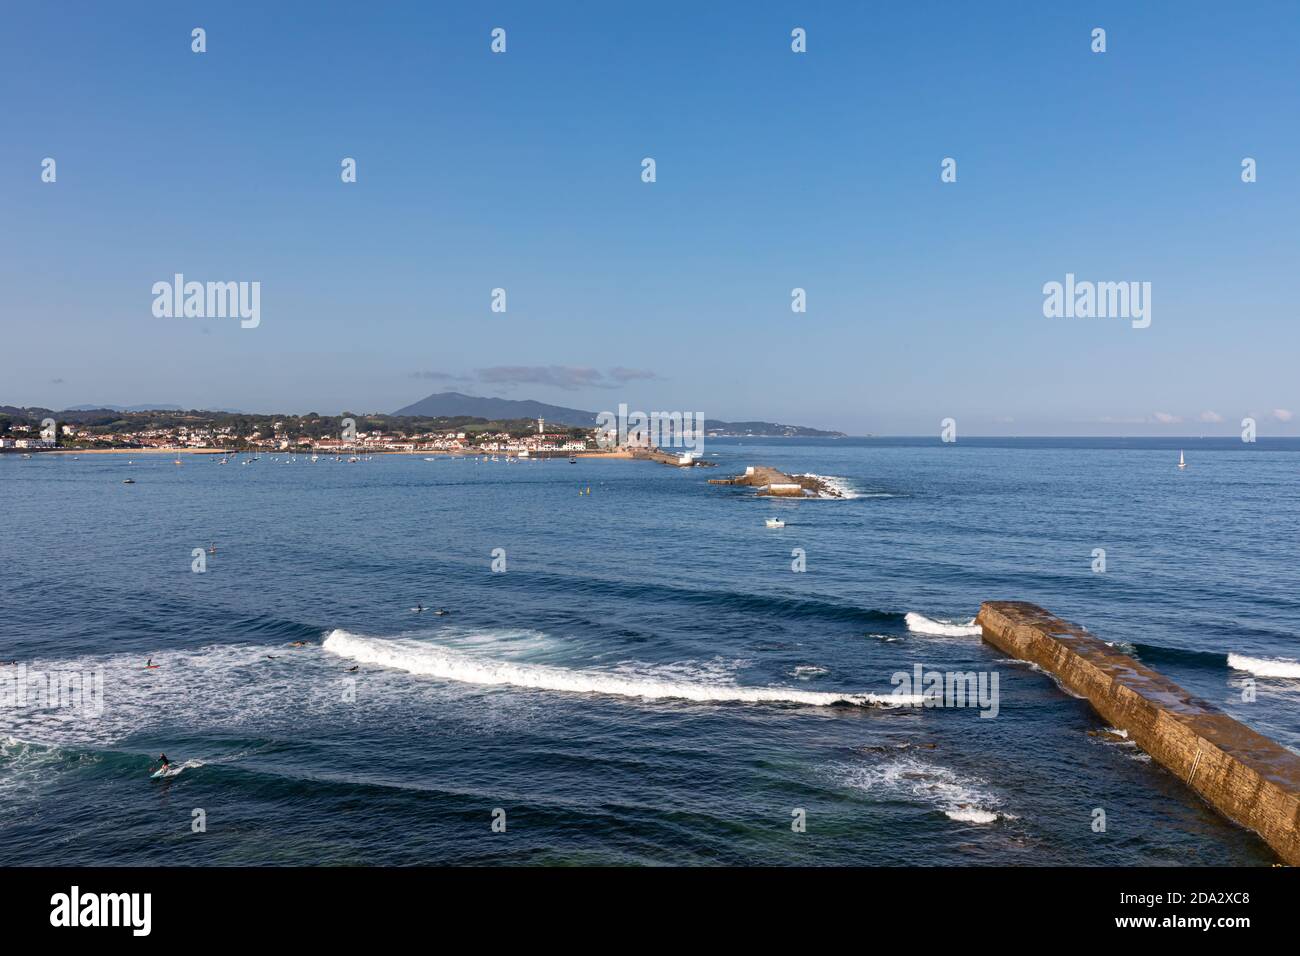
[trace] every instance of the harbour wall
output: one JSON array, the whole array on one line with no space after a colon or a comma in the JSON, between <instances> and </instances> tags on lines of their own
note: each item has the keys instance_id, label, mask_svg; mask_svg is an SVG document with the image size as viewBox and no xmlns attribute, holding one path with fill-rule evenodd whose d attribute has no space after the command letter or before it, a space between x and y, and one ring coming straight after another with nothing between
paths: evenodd
<instances>
[{"instance_id":1,"label":"harbour wall","mask_svg":"<svg viewBox=\"0 0 1300 956\"><path fill-rule=\"evenodd\" d=\"M977 618L984 639L1006 654L1038 665L1071 691L1087 700L1109 725L1127 732L1128 738L1229 819L1256 832L1287 864L1300 865L1300 756L1260 734L1079 627L1064 621L1039 606L1024 602L998 601L983 603Z\"/></svg>"}]
</instances>

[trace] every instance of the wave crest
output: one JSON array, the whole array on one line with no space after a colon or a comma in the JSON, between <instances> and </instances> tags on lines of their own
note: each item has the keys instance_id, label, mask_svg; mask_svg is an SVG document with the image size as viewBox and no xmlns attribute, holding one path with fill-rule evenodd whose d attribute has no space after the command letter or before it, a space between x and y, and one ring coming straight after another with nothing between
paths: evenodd
<instances>
[{"instance_id":1,"label":"wave crest","mask_svg":"<svg viewBox=\"0 0 1300 956\"><path fill-rule=\"evenodd\" d=\"M1237 654L1229 653L1227 659L1228 666L1233 669L1245 671L1264 677L1287 678L1300 679L1300 662L1283 659L1275 659L1255 658Z\"/></svg>"},{"instance_id":2,"label":"wave crest","mask_svg":"<svg viewBox=\"0 0 1300 956\"><path fill-rule=\"evenodd\" d=\"M936 636L949 636L953 637L978 636L982 635L982 628L976 624L974 617L965 623L957 623L934 620L916 612L908 612L905 616L905 624L910 632Z\"/></svg>"},{"instance_id":3,"label":"wave crest","mask_svg":"<svg viewBox=\"0 0 1300 956\"><path fill-rule=\"evenodd\" d=\"M440 679L489 686L510 686L573 693L599 694L645 699L679 699L702 702L789 703L825 706L840 704L887 707L920 705L920 695L862 694L806 691L774 687L756 687L659 679L651 676L629 676L601 671L502 661L474 657L414 640L368 638L335 628L322 644L325 651L362 663L373 664Z\"/></svg>"}]
</instances>

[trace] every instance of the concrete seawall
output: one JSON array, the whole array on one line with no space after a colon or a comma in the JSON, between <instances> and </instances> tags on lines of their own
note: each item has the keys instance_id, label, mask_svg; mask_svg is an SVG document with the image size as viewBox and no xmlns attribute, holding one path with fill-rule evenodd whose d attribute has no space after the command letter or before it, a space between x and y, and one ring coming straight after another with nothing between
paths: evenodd
<instances>
[{"instance_id":1,"label":"concrete seawall","mask_svg":"<svg viewBox=\"0 0 1300 956\"><path fill-rule=\"evenodd\" d=\"M977 617L984 639L1008 655L1039 665L1074 693L1086 698L1108 724L1128 732L1128 738L1228 818L1258 833L1287 864L1300 865L1300 756L1258 733L1077 626L1060 619L1040 607L1024 602L985 602Z\"/></svg>"}]
</instances>

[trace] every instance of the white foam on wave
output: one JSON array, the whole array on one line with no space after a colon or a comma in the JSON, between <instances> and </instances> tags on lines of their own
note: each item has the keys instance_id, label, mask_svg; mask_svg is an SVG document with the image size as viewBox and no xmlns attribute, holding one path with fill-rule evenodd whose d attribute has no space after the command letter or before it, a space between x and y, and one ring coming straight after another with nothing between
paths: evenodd
<instances>
[{"instance_id":1,"label":"white foam on wave","mask_svg":"<svg viewBox=\"0 0 1300 956\"><path fill-rule=\"evenodd\" d=\"M982 628L976 624L974 617L964 623L935 620L916 612L908 612L905 616L905 624L910 632L935 636L963 637L968 636L981 636Z\"/></svg>"},{"instance_id":2,"label":"white foam on wave","mask_svg":"<svg viewBox=\"0 0 1300 956\"><path fill-rule=\"evenodd\" d=\"M322 647L328 652L362 663L378 665L425 677L486 686L508 686L580 694L598 694L644 699L678 699L705 702L792 703L820 706L847 704L862 706L914 706L923 702L919 695L904 696L805 691L774 687L757 687L654 678L652 669L643 669L638 675L623 673L494 660L467 655L447 648L407 639L385 639L364 637L336 628L327 637Z\"/></svg>"},{"instance_id":3,"label":"white foam on wave","mask_svg":"<svg viewBox=\"0 0 1300 956\"><path fill-rule=\"evenodd\" d=\"M1233 653L1229 653L1227 658L1228 666L1233 669L1250 672L1258 676L1267 677L1300 679L1300 662L1284 659L1274 659L1256 658Z\"/></svg>"},{"instance_id":4,"label":"white foam on wave","mask_svg":"<svg viewBox=\"0 0 1300 956\"><path fill-rule=\"evenodd\" d=\"M143 654L112 654L28 661L29 673L102 675L102 708L20 706L0 707L0 735L60 747L115 747L128 738L158 735L166 739L180 732L215 732L259 736L295 726L307 715L331 709L337 694L323 682L322 656L311 648L239 644L153 652L158 669L144 669ZM204 754L208 763L220 754Z\"/></svg>"},{"instance_id":5,"label":"white foam on wave","mask_svg":"<svg viewBox=\"0 0 1300 956\"><path fill-rule=\"evenodd\" d=\"M1033 662L1015 658L1001 658L995 662L1021 666L1048 678L1065 694L1076 699L1087 699L1084 695L1077 693L1065 684L1057 675Z\"/></svg>"},{"instance_id":6,"label":"white foam on wave","mask_svg":"<svg viewBox=\"0 0 1300 956\"><path fill-rule=\"evenodd\" d=\"M153 757L162 749L178 758L198 757L208 766L242 760L262 749L259 741L295 735L305 727L332 725L341 719L389 727L427 724L431 714L461 734L491 736L538 719L534 702L502 697L487 705L471 698L471 688L423 683L414 689L404 674L377 671L367 677L365 709L346 703L343 682L349 679L347 662L311 643L301 649L278 643L213 645L177 650L159 649L152 652L159 669L146 670L142 653L118 653L27 660L29 672L103 674L103 712L91 708L0 706L0 795L13 780L38 779L22 772L22 766L37 759L62 765L67 751L110 749ZM468 648L467 652L504 658L555 651L542 632L516 629L457 629L438 626L437 637ZM201 751L175 743L178 736L237 737L242 742L232 747L217 739ZM40 750L18 752L30 744Z\"/></svg>"},{"instance_id":7,"label":"white foam on wave","mask_svg":"<svg viewBox=\"0 0 1300 956\"><path fill-rule=\"evenodd\" d=\"M839 783L874 795L911 800L931 806L954 821L975 824L990 824L1000 819L1011 820L1017 817L1000 809L1001 801L981 780L961 776L952 769L908 754L881 764L838 765L831 772Z\"/></svg>"},{"instance_id":8,"label":"white foam on wave","mask_svg":"<svg viewBox=\"0 0 1300 956\"><path fill-rule=\"evenodd\" d=\"M7 823L11 817L17 817L26 813L30 801L38 799L44 785L49 783L62 761L61 755L54 749L40 746L8 735L0 738L0 823Z\"/></svg>"},{"instance_id":9,"label":"white foam on wave","mask_svg":"<svg viewBox=\"0 0 1300 956\"><path fill-rule=\"evenodd\" d=\"M1017 658L999 658L994 662L1021 666L1027 669L1043 674L1049 674L1041 666L1033 662Z\"/></svg>"},{"instance_id":10,"label":"white foam on wave","mask_svg":"<svg viewBox=\"0 0 1300 956\"><path fill-rule=\"evenodd\" d=\"M171 764L166 771L159 775L160 779L172 778L181 774L184 770L204 766L204 761L196 759L191 759L178 764Z\"/></svg>"},{"instance_id":11,"label":"white foam on wave","mask_svg":"<svg viewBox=\"0 0 1300 956\"><path fill-rule=\"evenodd\" d=\"M827 476L810 473L805 473L799 477L806 477L818 480L833 493L821 493L817 496L824 499L854 499L862 496L854 489L847 479L835 476Z\"/></svg>"},{"instance_id":12,"label":"white foam on wave","mask_svg":"<svg viewBox=\"0 0 1300 956\"><path fill-rule=\"evenodd\" d=\"M44 746L19 739L11 735L0 738L0 799L9 796L14 792L28 791L38 782L49 778L50 772L58 767L63 761L63 756L56 748Z\"/></svg>"},{"instance_id":13,"label":"white foam on wave","mask_svg":"<svg viewBox=\"0 0 1300 956\"><path fill-rule=\"evenodd\" d=\"M814 677L823 676L828 673L828 669L824 667L816 665L796 665L790 675L802 680L807 680Z\"/></svg>"},{"instance_id":14,"label":"white foam on wave","mask_svg":"<svg viewBox=\"0 0 1300 956\"><path fill-rule=\"evenodd\" d=\"M704 660L684 660L652 664L624 661L610 665L608 670L622 678L638 681L642 680L680 682L695 684L717 684L730 685L735 683L735 674L753 662L748 660L716 658Z\"/></svg>"}]
</instances>

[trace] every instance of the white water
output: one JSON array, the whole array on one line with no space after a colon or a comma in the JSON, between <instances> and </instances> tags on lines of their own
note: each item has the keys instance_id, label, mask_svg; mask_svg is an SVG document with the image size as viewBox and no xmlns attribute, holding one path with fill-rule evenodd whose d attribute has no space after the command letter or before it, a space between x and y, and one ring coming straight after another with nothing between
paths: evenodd
<instances>
[{"instance_id":1,"label":"white water","mask_svg":"<svg viewBox=\"0 0 1300 956\"><path fill-rule=\"evenodd\" d=\"M102 714L88 708L26 706L0 707L0 735L48 746L73 747L117 747L124 740L162 734L164 741L179 728L253 736L281 732L300 724L304 718L333 713L343 707L337 682L345 676L313 647L293 648L283 645L216 645L177 651L154 651L155 669L145 670L141 654L91 655L67 659L39 659L28 662L29 673L103 674ZM209 764L220 754L203 754Z\"/></svg>"},{"instance_id":2,"label":"white water","mask_svg":"<svg viewBox=\"0 0 1300 956\"><path fill-rule=\"evenodd\" d=\"M819 475L806 472L802 477L814 478L820 481L837 494L821 494L821 498L832 498L853 499L861 496L849 483L848 480L840 477Z\"/></svg>"},{"instance_id":3,"label":"white water","mask_svg":"<svg viewBox=\"0 0 1300 956\"><path fill-rule=\"evenodd\" d=\"M173 764L169 766L167 770L160 775L157 779L165 779L177 776L185 770L198 767L204 766L204 761L195 759L191 759L179 764Z\"/></svg>"},{"instance_id":4,"label":"white water","mask_svg":"<svg viewBox=\"0 0 1300 956\"><path fill-rule=\"evenodd\" d=\"M1300 679L1300 662L1283 659L1272 659L1256 658L1230 653L1228 657L1228 666L1233 669L1247 671L1261 677L1290 678Z\"/></svg>"},{"instance_id":5,"label":"white water","mask_svg":"<svg viewBox=\"0 0 1300 956\"><path fill-rule=\"evenodd\" d=\"M797 665L790 674L800 680L807 680L816 677L825 676L828 672L827 668L816 665Z\"/></svg>"},{"instance_id":6,"label":"white water","mask_svg":"<svg viewBox=\"0 0 1300 956\"><path fill-rule=\"evenodd\" d=\"M1016 817L999 809L1000 800L978 779L961 777L951 769L908 754L881 764L861 765L839 765L833 769L833 774L840 783L874 795L912 800L931 806L956 822L987 824Z\"/></svg>"},{"instance_id":7,"label":"white water","mask_svg":"<svg viewBox=\"0 0 1300 956\"><path fill-rule=\"evenodd\" d=\"M604 671L502 661L472 656L416 640L369 638L335 628L321 645L327 651L354 661L406 671L412 674L477 685L506 686L582 694L600 694L645 699L679 699L703 702L792 703L825 706L844 703L862 706L917 706L923 699L918 695L904 696L805 691L776 687L749 687L727 684L658 679L644 672L635 676Z\"/></svg>"},{"instance_id":8,"label":"white water","mask_svg":"<svg viewBox=\"0 0 1300 956\"><path fill-rule=\"evenodd\" d=\"M968 636L980 636L982 632L981 627L975 624L974 618L964 623L947 622L932 619L916 612L908 612L905 616L905 622L909 632L937 636L963 637Z\"/></svg>"}]
</instances>

